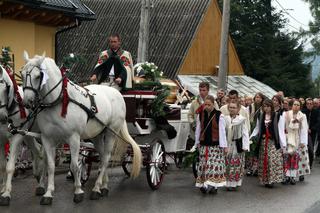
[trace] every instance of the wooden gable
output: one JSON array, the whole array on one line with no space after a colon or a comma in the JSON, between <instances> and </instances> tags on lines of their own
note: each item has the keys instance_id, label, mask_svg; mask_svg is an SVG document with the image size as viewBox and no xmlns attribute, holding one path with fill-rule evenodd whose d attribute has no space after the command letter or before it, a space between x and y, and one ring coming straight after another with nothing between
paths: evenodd
<instances>
[{"instance_id":1,"label":"wooden gable","mask_svg":"<svg viewBox=\"0 0 320 213\"><path fill-rule=\"evenodd\" d=\"M221 33L221 29L222 15L218 5L217 0L212 0L204 16L202 21L199 26L194 38L186 55L184 61L179 69L179 75L217 75L217 68L216 68L219 64L220 41ZM229 36L229 75L244 75L244 71L231 38Z\"/></svg>"}]
</instances>

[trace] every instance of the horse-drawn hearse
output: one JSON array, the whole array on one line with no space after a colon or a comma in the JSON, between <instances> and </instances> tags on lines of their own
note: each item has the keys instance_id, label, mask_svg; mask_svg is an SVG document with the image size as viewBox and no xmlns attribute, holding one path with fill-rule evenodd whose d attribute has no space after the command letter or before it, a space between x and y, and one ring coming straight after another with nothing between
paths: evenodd
<instances>
[{"instance_id":1,"label":"horse-drawn hearse","mask_svg":"<svg viewBox=\"0 0 320 213\"><path fill-rule=\"evenodd\" d=\"M121 93L110 87L99 85L89 85L85 87L81 87L68 80L65 74L65 70L60 70L52 59L42 56L37 56L31 59L25 54L26 64L22 72L23 88L23 103L32 110L25 120L21 121L18 127L19 143L26 137L36 137L40 138L46 154L48 182L47 190L41 189L43 196L39 204L50 205L53 201L55 158L57 144L68 144L71 153L70 168L74 176L74 202L81 202L84 197L84 193L80 186L89 178L92 162L99 160L99 174L89 198L94 200L108 194L108 168L112 150L115 144L122 143L129 147L122 158L122 167L128 176L135 177L139 175L141 165L145 166L148 184L154 190L159 188L162 182L168 162L165 156L169 156L177 162L178 152L185 152L189 131L189 125L187 119L187 110L174 103L165 103L167 111L166 115L154 116L158 114L151 108L162 106L163 102L159 102L159 96L163 95L163 91L156 91L152 89L142 90L131 90ZM7 89L13 88L13 83L1 69L0 93L15 96L12 90L8 93ZM0 205L9 205L11 189L11 176L2 187L0 199ZM9 157L11 166L16 157ZM7 97L3 103L7 104L11 97ZM8 117L8 111L5 117L0 113L1 118ZM33 125L37 126L34 130L29 128ZM89 140L93 144L83 143ZM10 155L16 151L10 149ZM16 105L19 109L20 103Z\"/></svg>"}]
</instances>

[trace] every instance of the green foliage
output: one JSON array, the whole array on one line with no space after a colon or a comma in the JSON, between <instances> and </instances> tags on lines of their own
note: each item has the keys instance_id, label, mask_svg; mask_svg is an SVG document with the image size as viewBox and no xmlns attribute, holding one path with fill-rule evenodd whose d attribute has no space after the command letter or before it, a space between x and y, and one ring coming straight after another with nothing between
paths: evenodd
<instances>
[{"instance_id":1,"label":"green foliage","mask_svg":"<svg viewBox=\"0 0 320 213\"><path fill-rule=\"evenodd\" d=\"M196 151L188 153L185 157L183 163L183 168L188 168L192 165L196 158L198 158L199 154L198 150L196 150Z\"/></svg>"},{"instance_id":2,"label":"green foliage","mask_svg":"<svg viewBox=\"0 0 320 213\"><path fill-rule=\"evenodd\" d=\"M310 51L309 56L310 54L319 55L320 53L320 9L320 1L318 0L304 0L304 1L309 3L310 5L310 10L314 20L309 22L309 29L307 30L302 30L301 32L301 36L303 37L307 36L311 36L311 40L310 42L314 49Z\"/></svg>"},{"instance_id":3,"label":"green foliage","mask_svg":"<svg viewBox=\"0 0 320 213\"><path fill-rule=\"evenodd\" d=\"M287 21L282 14L282 12L276 12L271 4L271 0L239 0L237 1L231 1L231 10L230 33L234 41L237 51L246 74L270 86L276 90L283 90L286 96L305 96L311 94L313 86L311 82L310 73L310 66L303 64L303 49L298 40L298 36L294 34L290 34L283 29Z\"/></svg>"},{"instance_id":4,"label":"green foliage","mask_svg":"<svg viewBox=\"0 0 320 213\"><path fill-rule=\"evenodd\" d=\"M166 114L166 112L164 110L166 103L165 105L165 100L168 96L170 93L170 88L166 86L161 86L157 91L157 96L153 101L151 105L151 110L153 119L154 118L156 118L160 116L165 116Z\"/></svg>"},{"instance_id":5,"label":"green foliage","mask_svg":"<svg viewBox=\"0 0 320 213\"><path fill-rule=\"evenodd\" d=\"M11 49L9 48L11 47L3 47L1 51L0 64L3 64L4 66L8 66L9 64L12 60L10 56Z\"/></svg>"},{"instance_id":6,"label":"green foliage","mask_svg":"<svg viewBox=\"0 0 320 213\"><path fill-rule=\"evenodd\" d=\"M68 69L71 69L74 64L77 63L84 63L85 61L81 56L75 55L72 53L71 52L68 56L64 57L62 61L63 63L63 65L61 65Z\"/></svg>"},{"instance_id":7,"label":"green foliage","mask_svg":"<svg viewBox=\"0 0 320 213\"><path fill-rule=\"evenodd\" d=\"M319 76L315 79L314 84L315 86L314 91L314 95L312 96L320 96L320 75L317 75Z\"/></svg>"}]
</instances>

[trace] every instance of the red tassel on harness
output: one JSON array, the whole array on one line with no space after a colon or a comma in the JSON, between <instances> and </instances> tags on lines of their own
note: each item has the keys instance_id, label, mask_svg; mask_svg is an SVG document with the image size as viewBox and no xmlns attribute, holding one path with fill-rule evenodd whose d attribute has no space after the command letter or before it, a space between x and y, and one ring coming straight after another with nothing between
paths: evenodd
<instances>
[{"instance_id":1,"label":"red tassel on harness","mask_svg":"<svg viewBox=\"0 0 320 213\"><path fill-rule=\"evenodd\" d=\"M20 115L21 118L25 118L27 117L26 115L26 111L20 94L18 90L18 87L15 79L13 75L13 74L8 66L6 66L5 69L11 80L13 84L14 90L14 94L18 103L19 107Z\"/></svg>"},{"instance_id":2,"label":"red tassel on harness","mask_svg":"<svg viewBox=\"0 0 320 213\"><path fill-rule=\"evenodd\" d=\"M65 77L66 69L67 68L63 67L59 70L61 71L62 78L63 76L62 87L62 105L61 116L65 118L67 113L67 109L69 102L69 98L67 88L68 79Z\"/></svg>"}]
</instances>

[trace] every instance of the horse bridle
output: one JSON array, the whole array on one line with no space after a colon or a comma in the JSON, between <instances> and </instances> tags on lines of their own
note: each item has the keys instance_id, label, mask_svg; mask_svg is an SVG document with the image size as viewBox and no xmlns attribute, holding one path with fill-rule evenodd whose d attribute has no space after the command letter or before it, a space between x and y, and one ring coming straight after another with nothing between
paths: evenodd
<instances>
[{"instance_id":1,"label":"horse bridle","mask_svg":"<svg viewBox=\"0 0 320 213\"><path fill-rule=\"evenodd\" d=\"M0 84L5 84L7 89L7 97L8 97L8 94L9 96L9 91L10 85L8 85L6 81L2 79L0 80ZM7 102L2 104L0 101L0 109L3 108L7 107L5 108L9 109L9 101L7 100L8 101ZM8 99L10 98L8 98L6 98Z\"/></svg>"},{"instance_id":2,"label":"horse bridle","mask_svg":"<svg viewBox=\"0 0 320 213\"><path fill-rule=\"evenodd\" d=\"M54 105L58 104L62 94L63 90L61 89L60 93L56 100L51 103L43 103L43 100L52 92L61 84L64 78L66 78L66 76L62 76L62 77L58 83L52 88L43 96L42 97L40 92L41 90L41 86L43 79L43 72L42 72L40 67L38 66L33 66L31 69L26 72L26 78L24 82L23 83L23 91L28 90L30 90L34 92L36 96L36 99L38 99L38 106L41 106L42 108L54 106ZM36 90L32 84L31 78L31 74L34 69L34 68L38 68L40 71L40 80L38 88ZM28 81L29 79L30 86L27 85Z\"/></svg>"},{"instance_id":3,"label":"horse bridle","mask_svg":"<svg viewBox=\"0 0 320 213\"><path fill-rule=\"evenodd\" d=\"M30 90L35 93L36 97L39 98L41 97L40 92L42 82L43 78L43 73L41 72L41 68L38 66L32 66L32 68L30 70L26 71L26 78L24 82L23 83L23 91L28 90ZM36 90L32 84L31 78L31 74L34 69L34 68L38 68L40 71L40 80L38 88ZM30 86L27 85L28 81L29 79Z\"/></svg>"}]
</instances>

